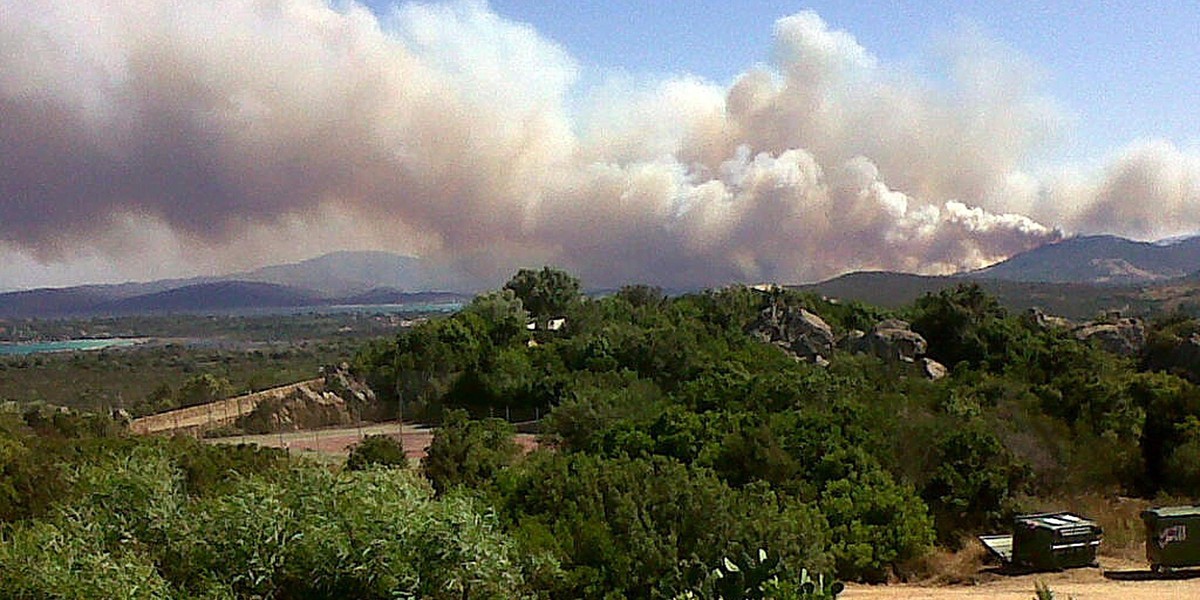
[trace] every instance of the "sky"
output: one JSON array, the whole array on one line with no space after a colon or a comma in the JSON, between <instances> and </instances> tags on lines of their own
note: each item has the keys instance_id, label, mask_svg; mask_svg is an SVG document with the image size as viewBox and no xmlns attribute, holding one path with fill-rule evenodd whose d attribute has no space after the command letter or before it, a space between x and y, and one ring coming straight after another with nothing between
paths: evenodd
<instances>
[{"instance_id":1,"label":"sky","mask_svg":"<svg viewBox=\"0 0 1200 600\"><path fill-rule=\"evenodd\" d=\"M32 0L0 3L0 290L223 273L345 250L379 249L422 256L471 287L495 286L520 266L556 264L598 287L639 281L682 287L761 281L807 282L861 268L943 273L979 267L1065 236L1103 232L1150 240L1200 231L1200 43L1200 9L1190 3L1074 2L684 2L492 0L408 3L307 0L109 0L95 3Z\"/></svg>"},{"instance_id":2,"label":"sky","mask_svg":"<svg viewBox=\"0 0 1200 600\"><path fill-rule=\"evenodd\" d=\"M922 2L878 1L699 1L670 3L674 10L663 10L661 4L642 0L582 0L574 2L531 0L498 0L490 4L500 14L528 24L566 47L585 67L601 71L619 69L656 74L691 73L728 84L749 65L769 60L771 27L776 19L805 10L814 10L833 27L850 32L885 64L909 66L937 78L938 55L949 38L971 30L1011 50L1016 60L1025 60L1040 73L1039 91L1058 101L1073 120L1071 131L1042 159L1053 161L1094 161L1134 139L1166 139L1190 148L1200 147L1200 105L1193 95L1200 90L1200 5L1186 1L1143 2L1136 0L1107 0L1094 2L1050 1L927 0ZM383 13L389 2L378 2L371 5Z\"/></svg>"}]
</instances>

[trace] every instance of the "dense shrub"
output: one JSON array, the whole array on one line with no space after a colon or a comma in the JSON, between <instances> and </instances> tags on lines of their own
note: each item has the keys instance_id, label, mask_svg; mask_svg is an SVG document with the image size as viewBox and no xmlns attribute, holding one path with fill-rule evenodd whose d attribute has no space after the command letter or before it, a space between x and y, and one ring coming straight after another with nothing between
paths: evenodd
<instances>
[{"instance_id":1,"label":"dense shrub","mask_svg":"<svg viewBox=\"0 0 1200 600\"><path fill-rule=\"evenodd\" d=\"M559 455L544 453L501 478L502 506L529 550L550 552L561 564L565 575L554 582L554 597L601 598L618 594L627 597L660 597L694 585L707 574L704 566L714 564L725 554L765 547L781 556L789 572L798 572L802 565L824 567L831 564L825 550L829 542L827 526L815 508L771 491L764 484L734 491L707 469L692 468L662 457L647 459L623 458L601 459L583 454Z\"/></svg>"},{"instance_id":2,"label":"dense shrub","mask_svg":"<svg viewBox=\"0 0 1200 600\"><path fill-rule=\"evenodd\" d=\"M465 411L457 410L448 413L438 429L422 463L423 471L439 494L458 486L479 487L491 481L499 471L508 467L521 453L513 438L514 431L511 425L499 419L470 420Z\"/></svg>"},{"instance_id":3,"label":"dense shrub","mask_svg":"<svg viewBox=\"0 0 1200 600\"><path fill-rule=\"evenodd\" d=\"M404 468L408 466L408 459L405 453L402 443L390 435L381 434L377 435L370 435L352 447L346 462L346 468L353 471L362 470L374 466Z\"/></svg>"},{"instance_id":4,"label":"dense shrub","mask_svg":"<svg viewBox=\"0 0 1200 600\"><path fill-rule=\"evenodd\" d=\"M824 489L819 506L830 525L837 574L840 578L878 582L886 581L898 565L917 557L929 549L934 540L933 522L926 508L910 487L898 484L883 470L873 469L854 473L846 478L833 481Z\"/></svg>"},{"instance_id":5,"label":"dense shrub","mask_svg":"<svg viewBox=\"0 0 1200 600\"><path fill-rule=\"evenodd\" d=\"M999 527L1012 516L1017 506L1017 498L1024 490L1024 485L1029 475L1029 468L1021 463L1004 447L996 436L977 424L965 424L961 427L945 432L936 447L937 459L935 472L923 491L923 496L931 508L942 542L953 543L962 532L980 532L989 527Z\"/></svg>"},{"instance_id":6,"label":"dense shrub","mask_svg":"<svg viewBox=\"0 0 1200 600\"><path fill-rule=\"evenodd\" d=\"M435 500L428 486L404 472L382 470L337 474L316 466L294 468L270 480L259 477L244 478L235 489L189 501L183 490L183 473L162 448L141 447L128 454L115 456L80 468L74 477L80 500L60 507L48 520L10 526L0 547L0 584L6 598L122 598L203 597L316 598L512 598L524 595L523 572L498 524L477 502L462 495Z\"/></svg>"}]
</instances>

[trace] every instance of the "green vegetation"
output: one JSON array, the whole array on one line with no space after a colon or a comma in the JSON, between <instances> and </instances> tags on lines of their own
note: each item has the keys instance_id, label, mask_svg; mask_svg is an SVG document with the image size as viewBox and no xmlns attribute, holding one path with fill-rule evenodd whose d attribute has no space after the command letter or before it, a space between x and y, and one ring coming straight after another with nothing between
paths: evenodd
<instances>
[{"instance_id":1,"label":"green vegetation","mask_svg":"<svg viewBox=\"0 0 1200 600\"><path fill-rule=\"evenodd\" d=\"M218 350L179 345L109 349L95 351L30 355L0 358L0 400L25 404L42 403L93 411L123 409L136 416L201 402L231 393L255 391L315 377L321 365L342 361L352 354L354 346L349 344L320 343L307 346L280 346L248 350Z\"/></svg>"},{"instance_id":2,"label":"green vegetation","mask_svg":"<svg viewBox=\"0 0 1200 600\"><path fill-rule=\"evenodd\" d=\"M1200 452L1200 392L1186 380L1080 342L1067 331L1011 315L976 285L963 285L926 296L907 309L891 311L781 290L762 292L737 287L668 299L652 287L630 287L606 298L560 297L551 313L567 318L560 331L519 331L525 291L571 278L544 270L523 272L506 287L515 294L484 296L458 315L416 327L394 343L360 354L356 368L376 380L389 381L414 412L436 417L448 409L493 406L550 409L542 435L555 451L521 460L495 455L499 443L456 415L445 430L449 461L427 460L427 471L439 489L465 488L489 498L529 553L554 555L566 573L555 593L588 598L615 590L629 597L652 597L702 585L699 566L763 546L793 567L827 569L848 580L882 581L899 574L936 543L953 547L968 534L999 527L1033 498L1067 497L1083 493L1196 494L1189 459ZM950 367L950 377L931 382L912 364L835 351L827 367L801 362L754 336L757 321L768 308L804 308L823 317L839 336L889 318L905 318L929 341L929 355ZM478 465L465 474L445 465Z\"/></svg>"},{"instance_id":3,"label":"green vegetation","mask_svg":"<svg viewBox=\"0 0 1200 600\"><path fill-rule=\"evenodd\" d=\"M346 469L353 471L362 470L373 467L392 468L403 468L408 466L408 460L401 443L389 435L378 434L368 436L352 448L346 462Z\"/></svg>"},{"instance_id":4,"label":"green vegetation","mask_svg":"<svg viewBox=\"0 0 1200 600\"><path fill-rule=\"evenodd\" d=\"M316 377L320 367L349 360L366 340L389 336L416 315L349 313L246 316L204 316L184 315L55 320L0 321L0 341L72 339L85 336L151 338L151 343L124 348L0 357L0 403L49 404L99 412L122 408L135 417L204 401L193 394L200 379L214 377L223 389L219 393L245 393Z\"/></svg>"},{"instance_id":5,"label":"green vegetation","mask_svg":"<svg viewBox=\"0 0 1200 600\"><path fill-rule=\"evenodd\" d=\"M1185 316L1153 323L1145 355L1123 359L1077 339L1067 330L1012 315L975 285L945 289L896 312L782 290L763 292L737 287L669 298L653 287L635 286L603 298L585 298L571 275L544 268L520 273L502 290L481 296L460 312L363 345L352 365L386 403L442 423L418 475L404 467L394 440L370 438L354 449L344 470L301 464L270 452L209 448L188 440L126 440L106 418L42 410L9 413L0 432L1 587L16 597L261 597L832 598L841 590L834 579L876 582L908 577L935 546L952 548L967 535L1003 526L1014 513L1056 499L1081 495L1200 496L1200 378L1177 348L1200 328ZM949 375L932 381L918 363L835 350L821 361L802 361L758 335L768 317L801 308L818 314L840 339L887 318L905 318L928 342L928 355L946 364ZM541 414L541 449L523 455L505 421L468 418L495 409ZM195 373L170 391L181 399L215 394L225 384L217 373Z\"/></svg>"}]
</instances>

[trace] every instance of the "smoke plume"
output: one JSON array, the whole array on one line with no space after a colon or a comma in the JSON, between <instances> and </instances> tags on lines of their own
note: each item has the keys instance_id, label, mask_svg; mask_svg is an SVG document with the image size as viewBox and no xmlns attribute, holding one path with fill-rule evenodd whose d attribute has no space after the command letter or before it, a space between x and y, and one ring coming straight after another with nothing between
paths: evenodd
<instances>
[{"instance_id":1,"label":"smoke plume","mask_svg":"<svg viewBox=\"0 0 1200 600\"><path fill-rule=\"evenodd\" d=\"M0 250L27 262L92 264L101 255L124 274L243 267L347 248L381 248L429 256L491 285L519 265L555 263L579 272L591 286L640 280L676 286L764 280L797 282L862 268L940 273L978 267L1075 231L1111 231L1145 236L1200 229L1200 160L1161 142L1133 146L1097 173L1027 174L1023 161L1055 133L1060 117L1036 92L1024 66L988 44L964 44L950 61L946 82L935 84L882 64L851 36L807 11L776 22L771 63L748 69L727 87L685 75L651 84L614 80L587 91L577 85L579 67L565 51L527 26L505 21L483 4L403 5L381 18L358 4L317 0L114 0L103 2L33 0L0 6Z\"/></svg>"}]
</instances>

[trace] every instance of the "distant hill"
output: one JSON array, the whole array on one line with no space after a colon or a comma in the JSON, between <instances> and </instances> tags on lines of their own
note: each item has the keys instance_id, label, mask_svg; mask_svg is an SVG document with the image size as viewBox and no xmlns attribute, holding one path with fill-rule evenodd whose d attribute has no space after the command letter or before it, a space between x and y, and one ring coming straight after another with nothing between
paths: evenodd
<instances>
[{"instance_id":1,"label":"distant hill","mask_svg":"<svg viewBox=\"0 0 1200 600\"><path fill-rule=\"evenodd\" d=\"M312 290L270 283L238 281L216 281L183 286L167 290L126 297L85 288L50 289L0 294L0 317L15 318L54 318L166 313L224 313L237 311L393 304L402 305L463 303L470 301L470 296L449 292L405 292L388 288L375 289L362 294L347 296L329 296Z\"/></svg>"},{"instance_id":2,"label":"distant hill","mask_svg":"<svg viewBox=\"0 0 1200 600\"><path fill-rule=\"evenodd\" d=\"M303 307L310 306L435 303L467 301L471 296L455 292L468 289L452 271L433 266L419 258L383 252L337 252L297 263L269 266L251 271L226 275L104 285L91 285L0 293L0 318L53 318L149 312L190 312Z\"/></svg>"},{"instance_id":3,"label":"distant hill","mask_svg":"<svg viewBox=\"0 0 1200 600\"><path fill-rule=\"evenodd\" d=\"M1143 284L1170 280L1200 271L1200 237L1190 237L1155 243L1134 241L1114 236L1102 235L1077 237L1046 245L1016 255L997 264L963 275L970 278L1028 282L1089 283L1111 285Z\"/></svg>"},{"instance_id":4,"label":"distant hill","mask_svg":"<svg viewBox=\"0 0 1200 600\"><path fill-rule=\"evenodd\" d=\"M1102 312L1115 309L1130 314L1143 314L1163 308L1164 301L1140 286L1123 286L1080 283L1028 282L976 279L977 283L1010 310L1019 312L1035 307L1049 313L1075 319L1091 318ZM966 282L963 278L951 276L927 276L887 272L859 272L844 275L824 282L791 287L803 291L808 291L843 300L854 300L889 308L898 308L910 304L925 294L932 293Z\"/></svg>"},{"instance_id":5,"label":"distant hill","mask_svg":"<svg viewBox=\"0 0 1200 600\"><path fill-rule=\"evenodd\" d=\"M115 296L90 287L77 287L73 288L54 288L12 292L0 294L0 316L22 318L71 316L82 314L90 307L113 300Z\"/></svg>"},{"instance_id":6,"label":"distant hill","mask_svg":"<svg viewBox=\"0 0 1200 600\"><path fill-rule=\"evenodd\" d=\"M359 294L380 288L390 288L412 292L443 288L445 277L438 271L429 267L423 259L384 252L366 251L362 252L336 252L296 263L264 267L253 271L228 275L227 279L272 283L312 290L331 296L345 296Z\"/></svg>"},{"instance_id":7,"label":"distant hill","mask_svg":"<svg viewBox=\"0 0 1200 600\"><path fill-rule=\"evenodd\" d=\"M473 296L451 292L426 291L422 292L406 292L390 288L377 288L364 293L345 297L339 300L339 304L356 305L418 304L462 303L469 302Z\"/></svg>"},{"instance_id":8,"label":"distant hill","mask_svg":"<svg viewBox=\"0 0 1200 600\"><path fill-rule=\"evenodd\" d=\"M91 308L89 312L101 314L134 314L168 312L186 312L225 311L247 309L288 308L320 305L324 302L324 297L312 291L270 283L235 281L222 281L185 286L169 290L106 302Z\"/></svg>"}]
</instances>

